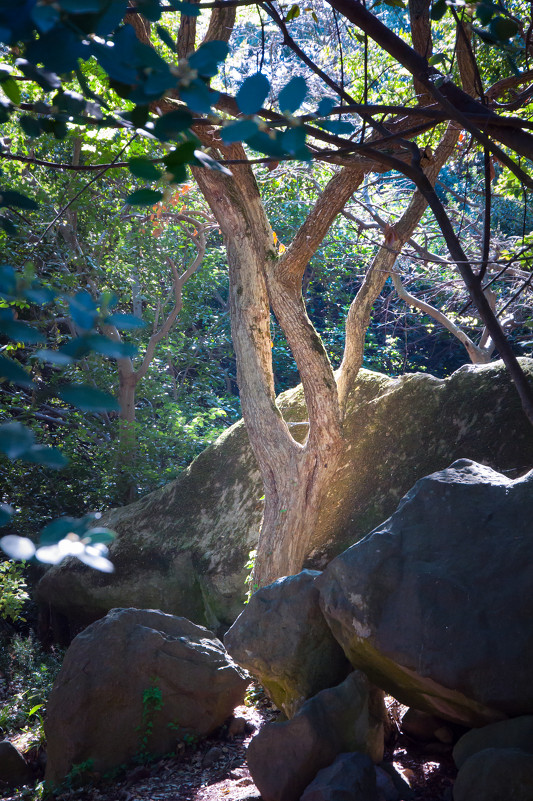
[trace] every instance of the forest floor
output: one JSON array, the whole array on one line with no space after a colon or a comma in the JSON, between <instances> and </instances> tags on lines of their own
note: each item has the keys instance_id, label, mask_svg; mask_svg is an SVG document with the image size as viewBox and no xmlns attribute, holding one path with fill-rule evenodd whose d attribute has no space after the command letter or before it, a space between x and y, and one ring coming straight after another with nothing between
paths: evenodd
<instances>
[{"instance_id":1,"label":"forest floor","mask_svg":"<svg viewBox=\"0 0 533 801\"><path fill-rule=\"evenodd\" d=\"M137 765L111 780L90 774L73 781L53 796L54 801L256 801L260 801L261 797L246 765L246 750L249 742L265 722L276 719L278 713L264 695L260 695L254 706L240 706L235 711L236 725L222 727L215 735L196 744L186 745L181 743L176 753L151 764ZM430 746L417 745L397 729L388 745L385 758L390 761L413 789L412 801L451 801L455 770L450 752L432 754ZM37 789L28 787L16 792L0 789L0 798L4 801L32 801L47 797Z\"/></svg>"}]
</instances>

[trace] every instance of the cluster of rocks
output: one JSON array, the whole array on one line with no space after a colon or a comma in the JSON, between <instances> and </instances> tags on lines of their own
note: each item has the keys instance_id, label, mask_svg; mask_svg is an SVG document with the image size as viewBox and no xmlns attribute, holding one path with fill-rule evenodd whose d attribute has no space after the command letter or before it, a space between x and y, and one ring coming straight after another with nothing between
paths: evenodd
<instances>
[{"instance_id":1,"label":"cluster of rocks","mask_svg":"<svg viewBox=\"0 0 533 801\"><path fill-rule=\"evenodd\" d=\"M447 469L421 479L404 498L395 513L368 536L332 561L322 573L308 571L280 580L256 593L225 637L226 648L236 661L256 676L290 720L267 724L249 745L249 769L265 801L315 801L338 798L361 801L404 797L380 790L368 766L382 760L384 725L382 690L412 708L411 725L429 725L435 739L451 744L458 727L475 729L458 743L454 754L459 771L454 793L455 801L510 798L528 801L533 797L533 762L529 715L533 714L533 688L529 667L533 656L531 568L533 545L533 472L514 480L470 460L459 460ZM343 764L359 776L352 794L328 794L345 781ZM347 759L345 752L358 752L367 759ZM316 773L332 765L332 774Z\"/></svg>"}]
</instances>

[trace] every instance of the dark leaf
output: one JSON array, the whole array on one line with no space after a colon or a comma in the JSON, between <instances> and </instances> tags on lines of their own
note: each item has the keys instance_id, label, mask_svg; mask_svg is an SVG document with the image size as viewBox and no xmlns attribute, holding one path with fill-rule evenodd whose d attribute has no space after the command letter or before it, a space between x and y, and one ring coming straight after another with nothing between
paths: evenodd
<instances>
[{"instance_id":1,"label":"dark leaf","mask_svg":"<svg viewBox=\"0 0 533 801\"><path fill-rule=\"evenodd\" d=\"M152 162L145 158L131 158L128 163L129 169L132 174L137 177L149 181L155 181L159 179L162 174L155 166Z\"/></svg>"},{"instance_id":2,"label":"dark leaf","mask_svg":"<svg viewBox=\"0 0 533 801\"><path fill-rule=\"evenodd\" d=\"M38 138L41 134L41 128L40 124L38 120L28 115L24 115L20 117L19 123L24 133L28 136L32 138Z\"/></svg>"},{"instance_id":3,"label":"dark leaf","mask_svg":"<svg viewBox=\"0 0 533 801\"><path fill-rule=\"evenodd\" d=\"M138 190L126 197L126 203L133 205L153 205L163 199L163 192L146 188Z\"/></svg>"},{"instance_id":4,"label":"dark leaf","mask_svg":"<svg viewBox=\"0 0 533 801\"><path fill-rule=\"evenodd\" d=\"M15 510L9 505L4 503L0 503L0 526L6 525L10 520Z\"/></svg>"},{"instance_id":5,"label":"dark leaf","mask_svg":"<svg viewBox=\"0 0 533 801\"><path fill-rule=\"evenodd\" d=\"M56 448L39 445L33 445L30 449L23 454L21 458L25 461L38 464L55 469L60 469L64 467L68 464L68 459Z\"/></svg>"},{"instance_id":6,"label":"dark leaf","mask_svg":"<svg viewBox=\"0 0 533 801\"><path fill-rule=\"evenodd\" d=\"M17 385L29 388L33 386L33 382L30 375L16 362L12 360L0 355L0 377L6 378L10 382Z\"/></svg>"},{"instance_id":7,"label":"dark leaf","mask_svg":"<svg viewBox=\"0 0 533 801\"><path fill-rule=\"evenodd\" d=\"M26 60L21 58L16 60L15 65L21 70L24 75L37 83L42 88L46 91L61 88L61 82L58 76L51 72L41 69L30 63ZM52 8L49 6L42 6L39 8Z\"/></svg>"},{"instance_id":8,"label":"dark leaf","mask_svg":"<svg viewBox=\"0 0 533 801\"><path fill-rule=\"evenodd\" d=\"M55 364L63 366L74 362L75 358L60 351L44 350L39 350L36 354L37 358L48 363Z\"/></svg>"},{"instance_id":9,"label":"dark leaf","mask_svg":"<svg viewBox=\"0 0 533 801\"><path fill-rule=\"evenodd\" d=\"M19 422L13 422L0 425L0 451L4 453L9 459L13 460L20 457L33 446L35 438L33 432Z\"/></svg>"},{"instance_id":10,"label":"dark leaf","mask_svg":"<svg viewBox=\"0 0 533 801\"><path fill-rule=\"evenodd\" d=\"M347 121L339 120L327 120L320 123L320 127L336 135L349 135L355 130L353 125Z\"/></svg>"},{"instance_id":11,"label":"dark leaf","mask_svg":"<svg viewBox=\"0 0 533 801\"><path fill-rule=\"evenodd\" d=\"M136 355L138 350L133 344L129 343L117 342L101 335L93 335L87 338L87 343L90 347L92 351L96 352L109 358L117 359L122 358L130 358Z\"/></svg>"},{"instance_id":12,"label":"dark leaf","mask_svg":"<svg viewBox=\"0 0 533 801\"><path fill-rule=\"evenodd\" d=\"M105 323L110 325L114 325L119 331L126 331L133 330L145 327L146 323L139 317L129 314L116 313L106 318Z\"/></svg>"},{"instance_id":13,"label":"dark leaf","mask_svg":"<svg viewBox=\"0 0 533 801\"><path fill-rule=\"evenodd\" d=\"M286 23L291 21L299 16L300 16L300 9L298 5L294 4L290 9L287 14L285 18Z\"/></svg>"},{"instance_id":14,"label":"dark leaf","mask_svg":"<svg viewBox=\"0 0 533 801\"><path fill-rule=\"evenodd\" d=\"M157 25L156 29L160 39L173 53L176 51L176 47L175 43L167 30L161 26Z\"/></svg>"},{"instance_id":15,"label":"dark leaf","mask_svg":"<svg viewBox=\"0 0 533 801\"><path fill-rule=\"evenodd\" d=\"M198 71L198 74L204 77L214 77L217 73L219 63L225 60L229 52L229 47L226 42L219 40L213 40L201 45L188 59L190 67Z\"/></svg>"},{"instance_id":16,"label":"dark leaf","mask_svg":"<svg viewBox=\"0 0 533 801\"><path fill-rule=\"evenodd\" d=\"M99 390L87 385L79 385L71 384L63 387L58 393L58 396L66 402L84 411L96 412L119 411L119 405L117 400L110 394Z\"/></svg>"},{"instance_id":17,"label":"dark leaf","mask_svg":"<svg viewBox=\"0 0 533 801\"><path fill-rule=\"evenodd\" d=\"M84 528L81 524L80 519L66 516L55 520L50 523L41 530L39 541L41 545L49 545L54 544L65 538L70 533L78 535L83 534Z\"/></svg>"},{"instance_id":18,"label":"dark leaf","mask_svg":"<svg viewBox=\"0 0 533 801\"><path fill-rule=\"evenodd\" d=\"M261 73L257 73L246 78L239 89L236 98L237 105L242 113L247 114L255 114L261 109L270 89L270 85L268 79Z\"/></svg>"},{"instance_id":19,"label":"dark leaf","mask_svg":"<svg viewBox=\"0 0 533 801\"><path fill-rule=\"evenodd\" d=\"M191 82L187 88L180 88L180 94L181 98L189 107L194 112L204 114L210 113L212 104L216 103L219 96L219 92L211 92L206 85L202 81L197 79Z\"/></svg>"},{"instance_id":20,"label":"dark leaf","mask_svg":"<svg viewBox=\"0 0 533 801\"><path fill-rule=\"evenodd\" d=\"M258 124L251 120L240 120L223 127L221 131L221 138L223 142L228 143L248 140L247 139L257 133L258 129Z\"/></svg>"},{"instance_id":21,"label":"dark leaf","mask_svg":"<svg viewBox=\"0 0 533 801\"><path fill-rule=\"evenodd\" d=\"M4 190L0 189L0 206L12 206L28 210L34 210L38 209L38 204L32 199L13 190Z\"/></svg>"},{"instance_id":22,"label":"dark leaf","mask_svg":"<svg viewBox=\"0 0 533 801\"><path fill-rule=\"evenodd\" d=\"M72 31L62 25L58 25L27 45L26 52L27 60L33 63L42 63L47 70L60 74L70 72L76 68L79 58L87 58L89 54L89 44L84 42Z\"/></svg>"},{"instance_id":23,"label":"dark leaf","mask_svg":"<svg viewBox=\"0 0 533 801\"><path fill-rule=\"evenodd\" d=\"M80 291L76 295L69 299L69 307L70 313L75 324L80 328L86 330L92 329L95 324L97 316L97 311L96 304L88 292L84 291Z\"/></svg>"},{"instance_id":24,"label":"dark leaf","mask_svg":"<svg viewBox=\"0 0 533 801\"><path fill-rule=\"evenodd\" d=\"M181 0L169 0L169 4L183 15L186 16L192 16L197 17L200 13L200 8L196 5L192 3Z\"/></svg>"},{"instance_id":25,"label":"dark leaf","mask_svg":"<svg viewBox=\"0 0 533 801\"><path fill-rule=\"evenodd\" d=\"M46 341L44 335L28 324L15 320L14 315L11 309L0 309L0 331L7 337L16 342L24 344L39 344Z\"/></svg>"},{"instance_id":26,"label":"dark leaf","mask_svg":"<svg viewBox=\"0 0 533 801\"><path fill-rule=\"evenodd\" d=\"M175 138L179 134L191 127L193 120L193 115L185 108L172 111L157 119L153 129L155 136L164 141Z\"/></svg>"},{"instance_id":27,"label":"dark leaf","mask_svg":"<svg viewBox=\"0 0 533 801\"><path fill-rule=\"evenodd\" d=\"M280 110L284 113L294 113L302 104L307 94L307 85L305 79L299 76L294 76L289 82L280 92L278 100Z\"/></svg>"},{"instance_id":28,"label":"dark leaf","mask_svg":"<svg viewBox=\"0 0 533 801\"><path fill-rule=\"evenodd\" d=\"M319 102L316 113L319 117L328 116L336 105L336 101L331 98L324 98Z\"/></svg>"},{"instance_id":29,"label":"dark leaf","mask_svg":"<svg viewBox=\"0 0 533 801\"><path fill-rule=\"evenodd\" d=\"M491 20L490 27L490 31L496 38L500 42L506 41L516 35L519 29L518 25L515 21L503 16L496 16Z\"/></svg>"},{"instance_id":30,"label":"dark leaf","mask_svg":"<svg viewBox=\"0 0 533 801\"><path fill-rule=\"evenodd\" d=\"M31 17L36 26L41 32L46 33L52 29L60 19L60 13L58 8L51 5L45 5L37 4L32 7Z\"/></svg>"}]
</instances>

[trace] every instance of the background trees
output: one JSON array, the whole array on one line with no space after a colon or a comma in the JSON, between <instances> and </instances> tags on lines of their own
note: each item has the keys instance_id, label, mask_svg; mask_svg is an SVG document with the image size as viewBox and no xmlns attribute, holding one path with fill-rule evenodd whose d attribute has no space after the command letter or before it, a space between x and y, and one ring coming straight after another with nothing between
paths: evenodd
<instances>
[{"instance_id":1,"label":"background trees","mask_svg":"<svg viewBox=\"0 0 533 801\"><path fill-rule=\"evenodd\" d=\"M128 329L123 343L112 329L108 292L114 292L119 312L154 320L169 293L167 255L176 263L180 236L139 224L147 207L166 208L190 169L220 228L229 267L230 287L214 282L223 258L218 230L209 231L202 271L185 288L191 299L179 348L171 338L163 358L155 353L153 365L170 377L170 396L184 407L180 387L196 388L201 410L192 421L234 420L235 369L224 342L230 306L242 410L265 483L265 512L256 577L258 584L301 567L316 514L344 457L343 415L353 382L365 358L365 336L374 302L382 294L368 339L367 364L399 371L406 368L409 336L425 339L439 322L428 304L439 307L474 359L500 353L511 371L526 409L533 418L532 395L506 336L529 342L530 219L524 192L530 187L529 50L528 8L480 3L473 9L421 2L384 4L370 11L350 0L282 9L269 2L235 12L235 3L220 2L196 19L196 4L173 2L168 8L147 0L128 10L121 0L82 0L3 11L7 65L0 78L6 98L2 113L13 137L3 151L7 187L2 193L6 245L17 265L34 259L33 270L48 283L59 275L74 295L69 312L88 349L68 371L83 370L102 390L111 383L100 356L116 358L122 374L134 375L132 344L149 353L149 335ZM309 432L303 444L295 441L275 406L275 393L297 377L303 382L309 414ZM44 358L49 409L36 412L70 420L64 390L53 390L64 378ZM423 323L411 308L398 338L398 316L407 314L394 293L405 284L425 303ZM96 426L115 442L110 409L100 400ZM37 315L36 324L54 333L61 354L66 346L57 313L46 323ZM145 392L155 430L168 407ZM32 353L11 344L8 358L28 364ZM11 380L21 410L29 409L28 396ZM460 361L456 350L441 367L448 371ZM209 359L208 393L200 389L207 374L201 352ZM116 481L106 498L124 496ZM95 340L94 325L112 338ZM84 313L92 315L89 328L79 324ZM141 491L150 483L129 475ZM421 351L416 366L432 364ZM222 365L213 374L213 351ZM61 424L47 424L56 437ZM18 192L23 169L25 194Z\"/></svg>"}]
</instances>

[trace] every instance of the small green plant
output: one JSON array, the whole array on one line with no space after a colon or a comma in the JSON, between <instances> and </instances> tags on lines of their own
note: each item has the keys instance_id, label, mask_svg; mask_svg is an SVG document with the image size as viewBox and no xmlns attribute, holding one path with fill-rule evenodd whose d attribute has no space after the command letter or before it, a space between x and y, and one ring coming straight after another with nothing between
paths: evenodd
<instances>
[{"instance_id":1,"label":"small green plant","mask_svg":"<svg viewBox=\"0 0 533 801\"><path fill-rule=\"evenodd\" d=\"M170 721L168 726L176 735L178 743L182 743L187 747L193 749L197 747L199 740L199 736L195 733L186 731L180 724L175 721Z\"/></svg>"},{"instance_id":2,"label":"small green plant","mask_svg":"<svg viewBox=\"0 0 533 801\"><path fill-rule=\"evenodd\" d=\"M258 585L253 584L253 576L257 554L257 550L251 550L248 555L248 560L245 565L247 573L244 583L247 590L245 599L245 603L249 602L254 592L258 589Z\"/></svg>"},{"instance_id":3,"label":"small green plant","mask_svg":"<svg viewBox=\"0 0 533 801\"><path fill-rule=\"evenodd\" d=\"M146 761L151 757L148 748L148 743L153 730L155 713L161 709L163 705L162 692L155 680L153 685L143 691L142 706L142 719L140 725L136 728L139 732L139 748L137 760L142 762Z\"/></svg>"},{"instance_id":4,"label":"small green plant","mask_svg":"<svg viewBox=\"0 0 533 801\"><path fill-rule=\"evenodd\" d=\"M60 786L61 788L69 789L79 787L83 785L87 779L87 775L94 771L94 760L90 758L82 762L74 764Z\"/></svg>"},{"instance_id":5,"label":"small green plant","mask_svg":"<svg viewBox=\"0 0 533 801\"><path fill-rule=\"evenodd\" d=\"M0 618L11 620L12 622L25 621L21 613L25 604L29 599L28 593L26 592L27 586L22 574L24 567L24 563L19 563L9 560L5 560L0 563Z\"/></svg>"}]
</instances>

